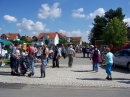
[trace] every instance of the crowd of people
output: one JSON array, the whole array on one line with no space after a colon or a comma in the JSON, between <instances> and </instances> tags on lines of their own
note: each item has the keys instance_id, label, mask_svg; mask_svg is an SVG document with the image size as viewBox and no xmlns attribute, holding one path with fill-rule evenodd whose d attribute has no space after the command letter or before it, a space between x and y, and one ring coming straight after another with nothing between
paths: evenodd
<instances>
[{"instance_id":1,"label":"crowd of people","mask_svg":"<svg viewBox=\"0 0 130 97\"><path fill-rule=\"evenodd\" d=\"M52 46L51 48L46 45L37 48L37 47L31 44L27 45L27 50L19 50L21 49L18 43L16 43L12 46L11 51L10 63L11 71L11 75L20 75L19 67L20 69L19 60L24 56L26 56L27 62L29 66L29 72L28 76L30 77L34 75L35 74L34 65L37 60L41 60L41 76L39 77L44 78L46 76L46 72L45 71L47 64L51 58L52 62L52 68L59 68L59 60L62 56L64 59L68 57L68 67L71 68L73 63L73 57L77 56L76 55L76 53L83 53L83 54L84 59L86 54L87 54L87 58L91 58L89 59L92 60L93 65L92 66L92 70L96 72L98 72L98 66L100 61L101 63L101 65L106 62L106 71L107 75L106 79L111 80L112 80L112 77L111 68L113 64L114 55L111 53L109 48L107 48L103 50L97 48L97 46L86 46L88 47L82 46L72 46L74 45L66 46L62 46L58 47L56 46Z\"/></svg>"}]
</instances>

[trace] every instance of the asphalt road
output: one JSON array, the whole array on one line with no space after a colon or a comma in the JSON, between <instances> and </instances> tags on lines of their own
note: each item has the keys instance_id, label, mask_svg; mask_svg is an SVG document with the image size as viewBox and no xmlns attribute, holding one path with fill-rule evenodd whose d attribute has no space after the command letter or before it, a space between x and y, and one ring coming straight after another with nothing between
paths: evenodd
<instances>
[{"instance_id":1,"label":"asphalt road","mask_svg":"<svg viewBox=\"0 0 130 97\"><path fill-rule=\"evenodd\" d=\"M18 84L5 84L1 83L0 92L0 97L130 97L130 88L103 88L99 87L101 88L89 87L56 87L55 85L55 87L39 85L34 85Z\"/></svg>"}]
</instances>

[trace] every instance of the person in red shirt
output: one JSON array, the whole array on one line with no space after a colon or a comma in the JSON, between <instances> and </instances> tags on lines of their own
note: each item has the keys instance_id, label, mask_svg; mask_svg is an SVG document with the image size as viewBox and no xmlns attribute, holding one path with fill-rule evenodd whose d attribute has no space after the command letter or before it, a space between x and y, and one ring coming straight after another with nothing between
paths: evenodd
<instances>
[{"instance_id":1,"label":"person in red shirt","mask_svg":"<svg viewBox=\"0 0 130 97\"><path fill-rule=\"evenodd\" d=\"M28 61L30 66L31 72L27 75L30 77L34 75L34 62L35 54L31 43L28 47Z\"/></svg>"}]
</instances>

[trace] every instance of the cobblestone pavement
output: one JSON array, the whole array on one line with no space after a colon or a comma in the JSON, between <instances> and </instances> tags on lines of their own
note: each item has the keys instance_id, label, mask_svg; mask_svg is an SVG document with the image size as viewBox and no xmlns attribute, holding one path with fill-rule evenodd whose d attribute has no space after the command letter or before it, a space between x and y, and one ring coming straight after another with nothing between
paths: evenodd
<instances>
[{"instance_id":1,"label":"cobblestone pavement","mask_svg":"<svg viewBox=\"0 0 130 97\"><path fill-rule=\"evenodd\" d=\"M68 68L68 65L64 62L60 62L60 68L51 68L52 64L49 63L47 66L46 71L46 77L44 78L39 78L40 76L40 65L39 63L35 64L35 75L30 78L31 77L23 76L11 76L10 73L10 68L8 68L5 66L0 68L0 82L9 83L16 83L33 84L40 84L44 85L59 86L78 86L95 87L123 87L125 88L130 87L130 71L126 70L128 69L120 68L113 68L113 80L111 81L105 80L106 76L105 68L105 64L104 66L99 66L99 72L96 72L98 73L92 71L92 66L90 61L89 60L89 59L84 58L84 59L79 58L75 58L74 61L77 61L84 64L78 64L74 63L72 68ZM61 58L60 60L64 60L64 59ZM67 59L65 59L66 63L67 61Z\"/></svg>"}]
</instances>

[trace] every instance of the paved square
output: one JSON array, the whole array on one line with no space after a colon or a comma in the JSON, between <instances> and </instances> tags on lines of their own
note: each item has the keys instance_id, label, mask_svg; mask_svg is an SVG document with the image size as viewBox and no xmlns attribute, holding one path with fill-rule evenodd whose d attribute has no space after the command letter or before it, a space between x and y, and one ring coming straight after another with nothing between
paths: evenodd
<instances>
[{"instance_id":1,"label":"paved square","mask_svg":"<svg viewBox=\"0 0 130 97\"><path fill-rule=\"evenodd\" d=\"M106 65L102 66L99 65L99 72L96 73L92 71L92 65L89 59L87 58L82 58L79 56L83 56L80 54L79 53L75 59L74 57L74 63L72 68L68 68L67 62L69 61L66 59L61 58L60 61L60 68L54 68L50 67L52 66L51 61L50 62L47 66L46 71L46 78L39 78L40 76L40 63L36 63L35 66L35 74L34 76L30 78L26 76L11 76L10 73L10 68L2 67L0 69L0 82L9 83L16 83L33 84L51 85L56 86L78 86L95 87L126 87L124 88L130 87L130 71L127 70L127 69L119 67L115 68L113 68L113 80L111 81L105 80L106 77L105 66Z\"/></svg>"}]
</instances>

